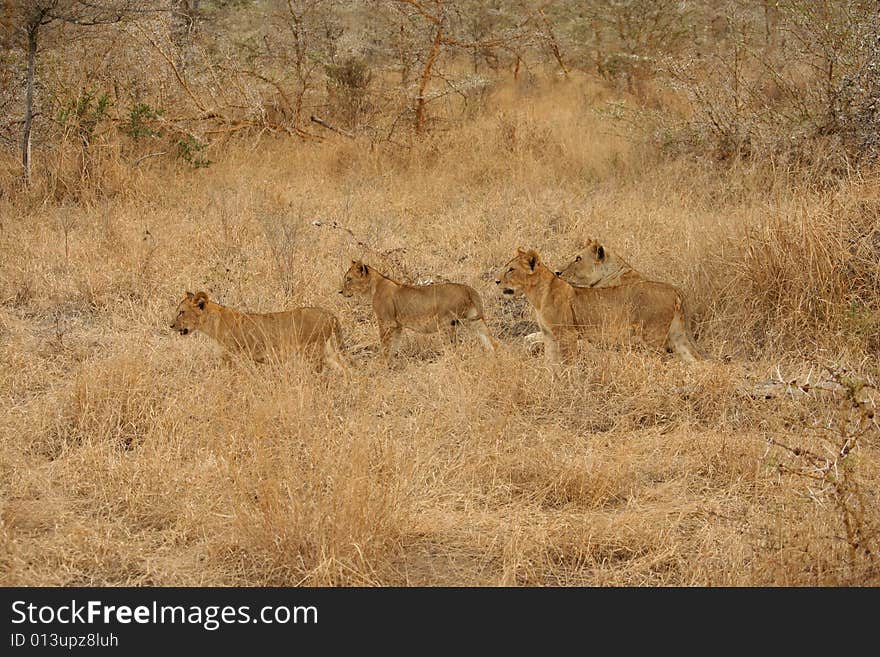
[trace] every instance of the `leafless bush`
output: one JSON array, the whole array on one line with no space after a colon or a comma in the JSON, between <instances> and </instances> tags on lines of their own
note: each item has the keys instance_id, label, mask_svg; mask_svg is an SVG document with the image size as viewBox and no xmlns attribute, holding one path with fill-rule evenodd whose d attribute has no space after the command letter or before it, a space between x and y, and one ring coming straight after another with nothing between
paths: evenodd
<instances>
[{"instance_id":1,"label":"leafless bush","mask_svg":"<svg viewBox=\"0 0 880 657\"><path fill-rule=\"evenodd\" d=\"M368 94L373 75L368 65L364 60L350 54L340 64L330 64L326 67L328 104L343 121L349 129L356 129L361 118L369 109L369 103Z\"/></svg>"},{"instance_id":2,"label":"leafless bush","mask_svg":"<svg viewBox=\"0 0 880 657\"><path fill-rule=\"evenodd\" d=\"M875 157L877 92L876 51L878 38L875 7L860 0L840 2L805 2L794 0L776 5L777 18L763 34L754 15L744 10L724 15L725 38L714 45L704 43L685 56L666 56L661 65L666 83L686 101L689 113L680 120L672 113L651 113L653 138L667 152L709 155L720 161L753 160L774 162L838 176ZM641 108L636 110L641 120L647 117Z\"/></svg>"},{"instance_id":3,"label":"leafless bush","mask_svg":"<svg viewBox=\"0 0 880 657\"><path fill-rule=\"evenodd\" d=\"M816 424L802 439L803 443L795 444L770 438L768 443L786 455L777 462L777 468L780 473L798 478L806 482L808 496L819 505L829 499L837 509L844 534L836 538L845 542L849 553L847 579L854 584L869 581L880 574L880 528L868 510L871 494L864 489L863 477L859 467L859 451L863 444L880 445L880 428L875 417L876 386L869 382L855 378L838 368L830 367L828 371L831 380L840 385L844 393L833 417Z\"/></svg>"},{"instance_id":4,"label":"leafless bush","mask_svg":"<svg viewBox=\"0 0 880 657\"><path fill-rule=\"evenodd\" d=\"M880 100L880 26L875 22L872 29L863 36L860 45L860 64L853 73L841 77L835 97L834 115L837 121L837 127L841 132L850 151L855 153L861 160L873 163L880 157Z\"/></svg>"},{"instance_id":5,"label":"leafless bush","mask_svg":"<svg viewBox=\"0 0 880 657\"><path fill-rule=\"evenodd\" d=\"M297 250L301 229L305 220L302 205L297 208L290 204L267 204L267 205L257 214L273 259L279 282L284 293L289 296L294 293L298 280L297 274L300 255Z\"/></svg>"},{"instance_id":6,"label":"leafless bush","mask_svg":"<svg viewBox=\"0 0 880 657\"><path fill-rule=\"evenodd\" d=\"M686 40L692 37L697 20L693 3L683 3L672 0L603 0L580 7L565 5L557 9L569 25L575 51L579 54L582 66L592 68L599 76L624 86L630 93L640 90L645 80L654 76L657 59L673 53L678 53ZM566 9L573 14L565 16Z\"/></svg>"}]
</instances>

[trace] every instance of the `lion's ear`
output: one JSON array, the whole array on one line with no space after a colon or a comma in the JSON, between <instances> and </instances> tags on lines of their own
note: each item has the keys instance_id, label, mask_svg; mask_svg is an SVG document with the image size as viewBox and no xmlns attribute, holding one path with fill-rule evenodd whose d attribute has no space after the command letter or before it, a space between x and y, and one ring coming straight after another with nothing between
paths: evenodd
<instances>
[{"instance_id":1,"label":"lion's ear","mask_svg":"<svg viewBox=\"0 0 880 657\"><path fill-rule=\"evenodd\" d=\"M358 271L363 275L367 275L368 271L368 266L361 262L359 263L358 264Z\"/></svg>"},{"instance_id":2,"label":"lion's ear","mask_svg":"<svg viewBox=\"0 0 880 657\"><path fill-rule=\"evenodd\" d=\"M596 250L596 253L597 257L600 261L605 259L605 251L603 246L599 245Z\"/></svg>"},{"instance_id":3,"label":"lion's ear","mask_svg":"<svg viewBox=\"0 0 880 657\"><path fill-rule=\"evenodd\" d=\"M191 300L194 298L194 294L190 291L186 291L186 298L190 300Z\"/></svg>"},{"instance_id":4,"label":"lion's ear","mask_svg":"<svg viewBox=\"0 0 880 657\"><path fill-rule=\"evenodd\" d=\"M526 250L521 247L518 247L517 250L517 255L524 255L527 253Z\"/></svg>"},{"instance_id":5,"label":"lion's ear","mask_svg":"<svg viewBox=\"0 0 880 657\"><path fill-rule=\"evenodd\" d=\"M529 267L533 272L540 261L538 253L534 250L530 250L525 254L528 258Z\"/></svg>"},{"instance_id":6,"label":"lion's ear","mask_svg":"<svg viewBox=\"0 0 880 657\"><path fill-rule=\"evenodd\" d=\"M200 291L194 296L194 300L200 309L203 311L209 299L208 295L204 291Z\"/></svg>"}]
</instances>

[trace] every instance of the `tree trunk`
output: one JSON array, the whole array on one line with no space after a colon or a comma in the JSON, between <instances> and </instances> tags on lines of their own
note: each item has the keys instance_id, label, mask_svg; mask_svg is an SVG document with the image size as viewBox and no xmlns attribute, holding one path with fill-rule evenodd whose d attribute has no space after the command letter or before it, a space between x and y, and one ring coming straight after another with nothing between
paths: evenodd
<instances>
[{"instance_id":1,"label":"tree trunk","mask_svg":"<svg viewBox=\"0 0 880 657\"><path fill-rule=\"evenodd\" d=\"M27 74L27 80L24 124L22 140L22 155L23 173L25 184L29 186L31 179L31 131L33 115L33 101L35 78L35 62L37 47L37 39L39 27L39 22L30 25L28 31Z\"/></svg>"},{"instance_id":2,"label":"tree trunk","mask_svg":"<svg viewBox=\"0 0 880 657\"><path fill-rule=\"evenodd\" d=\"M435 36L423 70L419 85L415 115L415 132L420 135L423 131L426 100L425 95L426 89L431 76L431 71L439 52L443 30L442 22L438 22Z\"/></svg>"}]
</instances>

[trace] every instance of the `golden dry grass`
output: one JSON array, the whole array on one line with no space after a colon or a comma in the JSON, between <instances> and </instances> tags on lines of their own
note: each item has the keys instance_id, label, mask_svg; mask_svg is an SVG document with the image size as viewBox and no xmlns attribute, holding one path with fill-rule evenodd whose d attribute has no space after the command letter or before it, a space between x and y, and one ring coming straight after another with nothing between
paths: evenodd
<instances>
[{"instance_id":1,"label":"golden dry grass","mask_svg":"<svg viewBox=\"0 0 880 657\"><path fill-rule=\"evenodd\" d=\"M6 585L731 585L878 584L876 557L852 549L828 488L778 469L793 458L766 440L820 447L815 427L833 425L842 412L832 397L761 399L745 393L776 369L802 377L816 360L843 363L861 377L875 377L876 234L880 183L862 178L825 190L760 170L720 170L686 161L664 162L615 136L593 109L607 93L586 82L498 90L489 112L408 152L343 141L308 145L287 139L232 146L206 171L148 169L115 176L127 184L113 199L68 208L5 200L0 238L0 491L0 561ZM688 295L698 342L711 359L692 368L640 350L590 350L557 379L509 328L531 316L521 303L502 301L492 280L518 246L536 247L550 263L561 262L585 236L599 236L648 275L675 283ZM222 358L218 347L202 336L180 337L167 328L178 299L187 290L208 289L225 304L257 312L315 303L338 313L353 351L352 380ZM389 371L369 347L378 342L369 307L335 294L348 261L359 257L407 281L442 278L471 284L481 293L502 350L486 355L473 338L449 347L439 338L408 336L401 365ZM880 445L873 433L862 441L850 464L867 512L860 520L867 535L877 538Z\"/></svg>"}]
</instances>

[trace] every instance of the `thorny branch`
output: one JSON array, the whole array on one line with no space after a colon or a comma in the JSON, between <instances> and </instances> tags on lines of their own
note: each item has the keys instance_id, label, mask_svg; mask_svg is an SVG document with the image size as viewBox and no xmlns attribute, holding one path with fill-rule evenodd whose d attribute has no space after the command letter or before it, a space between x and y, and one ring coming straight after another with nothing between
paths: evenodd
<instances>
[{"instance_id":1,"label":"thorny branch","mask_svg":"<svg viewBox=\"0 0 880 657\"><path fill-rule=\"evenodd\" d=\"M841 405L837 426L821 427L818 436L828 451L827 455L818 454L815 450L798 445L791 445L771 437L767 440L770 446L779 448L792 455L795 463L778 463L777 468L780 473L797 476L824 483L840 513L846 532L846 540L854 563L860 556L866 558L873 568L880 567L877 539L878 528L870 526L865 519L866 501L857 476L856 465L849 460L860 443L872 436L876 439L880 434L875 415L875 405L870 393L876 391L876 387L871 383L849 377L841 369L829 366L827 370L829 380L838 385L844 396Z\"/></svg>"}]
</instances>

